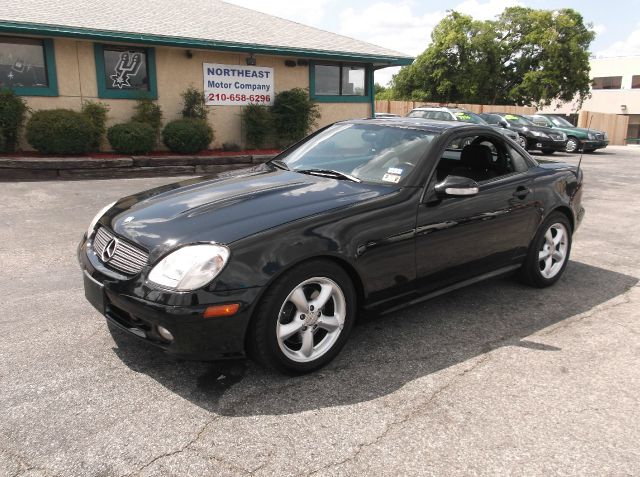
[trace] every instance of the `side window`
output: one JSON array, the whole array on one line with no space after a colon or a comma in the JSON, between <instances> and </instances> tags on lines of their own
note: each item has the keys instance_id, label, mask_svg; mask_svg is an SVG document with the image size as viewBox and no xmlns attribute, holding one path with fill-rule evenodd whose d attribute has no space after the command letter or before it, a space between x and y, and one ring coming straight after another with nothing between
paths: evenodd
<instances>
[{"instance_id":1,"label":"side window","mask_svg":"<svg viewBox=\"0 0 640 477\"><path fill-rule=\"evenodd\" d=\"M466 136L452 139L446 148L438 163L436 170L436 181L440 182L450 175L466 177L478 182L490 181L515 172L521 172L527 169L526 160L514 150L507 146L501 139L486 136Z\"/></svg>"},{"instance_id":2,"label":"side window","mask_svg":"<svg viewBox=\"0 0 640 477\"><path fill-rule=\"evenodd\" d=\"M524 172L528 170L529 166L525 158L519 153L514 149L507 145L508 151L508 155L509 155L508 159L510 162L510 166L513 172Z\"/></svg>"}]
</instances>

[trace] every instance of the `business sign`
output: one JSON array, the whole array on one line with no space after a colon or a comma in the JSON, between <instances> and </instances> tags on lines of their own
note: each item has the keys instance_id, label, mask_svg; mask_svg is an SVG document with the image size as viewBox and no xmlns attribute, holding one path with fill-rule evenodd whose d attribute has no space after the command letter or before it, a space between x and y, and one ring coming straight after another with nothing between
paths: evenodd
<instances>
[{"instance_id":1,"label":"business sign","mask_svg":"<svg viewBox=\"0 0 640 477\"><path fill-rule=\"evenodd\" d=\"M204 88L206 105L241 105L254 104L273 105L274 95L273 68L255 66L229 65L203 63Z\"/></svg>"}]
</instances>

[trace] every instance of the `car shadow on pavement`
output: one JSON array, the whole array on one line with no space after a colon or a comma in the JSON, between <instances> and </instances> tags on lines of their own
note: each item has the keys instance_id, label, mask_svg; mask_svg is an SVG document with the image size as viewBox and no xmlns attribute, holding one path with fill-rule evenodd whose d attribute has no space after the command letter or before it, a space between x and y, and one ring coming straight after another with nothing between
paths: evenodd
<instances>
[{"instance_id":1,"label":"car shadow on pavement","mask_svg":"<svg viewBox=\"0 0 640 477\"><path fill-rule=\"evenodd\" d=\"M237 416L290 414L327 407L347 405L376 399L391 393L413 380L461 363L503 346L520 346L541 352L554 352L560 349L549 344L537 343L530 335L593 308L626 292L638 282L638 278L573 261L568 264L563 278L554 286L546 289L536 289L525 286L508 277L484 282L387 315L361 319L343 350L334 361L320 371L301 377L288 377L267 371L247 360L224 361L211 363L178 361L115 329L111 330L117 346L114 350L122 361L134 371L145 373L173 392L201 407L220 415Z\"/></svg>"}]
</instances>

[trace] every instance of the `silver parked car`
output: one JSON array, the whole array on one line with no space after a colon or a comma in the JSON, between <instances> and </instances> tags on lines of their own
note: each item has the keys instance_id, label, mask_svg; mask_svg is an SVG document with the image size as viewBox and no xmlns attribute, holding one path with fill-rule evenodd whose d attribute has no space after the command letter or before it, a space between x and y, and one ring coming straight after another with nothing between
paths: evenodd
<instances>
[{"instance_id":1,"label":"silver parked car","mask_svg":"<svg viewBox=\"0 0 640 477\"><path fill-rule=\"evenodd\" d=\"M489 125L510 139L517 141L518 135L516 132L497 126L488 123L481 117L475 113L459 108L437 107L419 107L412 110L406 117L410 117L448 121L459 121L477 124Z\"/></svg>"}]
</instances>

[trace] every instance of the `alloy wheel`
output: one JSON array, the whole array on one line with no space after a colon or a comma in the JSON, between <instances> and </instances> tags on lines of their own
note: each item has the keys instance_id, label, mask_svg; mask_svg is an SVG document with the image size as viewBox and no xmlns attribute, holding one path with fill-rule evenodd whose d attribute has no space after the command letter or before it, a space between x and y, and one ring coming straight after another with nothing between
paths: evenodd
<instances>
[{"instance_id":1,"label":"alloy wheel","mask_svg":"<svg viewBox=\"0 0 640 477\"><path fill-rule=\"evenodd\" d=\"M522 136L523 135L518 135L517 143L524 149L526 150L527 146L527 141L526 137Z\"/></svg>"},{"instance_id":2,"label":"alloy wheel","mask_svg":"<svg viewBox=\"0 0 640 477\"><path fill-rule=\"evenodd\" d=\"M344 293L337 283L327 277L313 277L302 282L291 291L281 306L276 324L276 336L279 347L286 357L296 362L305 363L315 361L329 351L337 341L344 327L346 315L346 301Z\"/></svg>"},{"instance_id":3,"label":"alloy wheel","mask_svg":"<svg viewBox=\"0 0 640 477\"><path fill-rule=\"evenodd\" d=\"M578 143L576 139L571 137L567 140L565 152L572 153L578 150Z\"/></svg>"},{"instance_id":4,"label":"alloy wheel","mask_svg":"<svg viewBox=\"0 0 640 477\"><path fill-rule=\"evenodd\" d=\"M542 276L547 279L554 278L562 269L567 256L569 240L569 236L568 231L564 224L560 223L554 223L549 227L544 236L545 240L542 242L542 246L538 253L538 259L539 269Z\"/></svg>"}]
</instances>

